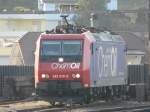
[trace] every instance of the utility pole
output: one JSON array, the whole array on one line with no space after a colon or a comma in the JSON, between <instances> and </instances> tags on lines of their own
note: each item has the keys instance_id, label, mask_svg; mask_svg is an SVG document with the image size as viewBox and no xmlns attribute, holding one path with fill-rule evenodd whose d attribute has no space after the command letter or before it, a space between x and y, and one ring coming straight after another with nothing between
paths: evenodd
<instances>
[{"instance_id":1,"label":"utility pole","mask_svg":"<svg viewBox=\"0 0 150 112\"><path fill-rule=\"evenodd\" d=\"M148 53L148 61L149 67L150 65L150 0L148 0L148 11L149 9L148 14L148 51L147 49ZM150 72L150 67L149 68L149 74Z\"/></svg>"},{"instance_id":2,"label":"utility pole","mask_svg":"<svg viewBox=\"0 0 150 112\"><path fill-rule=\"evenodd\" d=\"M149 9L148 15L149 20L148 23L149 21L148 25L148 29L149 33L148 36L149 46L150 48L150 0L148 2L148 11Z\"/></svg>"},{"instance_id":3,"label":"utility pole","mask_svg":"<svg viewBox=\"0 0 150 112\"><path fill-rule=\"evenodd\" d=\"M147 79L148 77L147 82L147 86L146 91L147 89L146 93L147 91L147 99L149 99L148 95L149 97L149 92L150 88L149 83L150 79L149 81L150 73L150 0L148 0L148 48L147 46L148 50L147 49L148 56L147 54L148 58L148 67L149 65L148 70L149 68L148 73L149 71L148 75Z\"/></svg>"},{"instance_id":4,"label":"utility pole","mask_svg":"<svg viewBox=\"0 0 150 112\"><path fill-rule=\"evenodd\" d=\"M91 13L90 16L91 16L90 19L90 26L93 27L94 27L94 13Z\"/></svg>"},{"instance_id":5,"label":"utility pole","mask_svg":"<svg viewBox=\"0 0 150 112\"><path fill-rule=\"evenodd\" d=\"M149 26L147 28L149 29L147 30L148 32L146 33L148 36L146 39L147 40L147 45L146 48L148 49L146 50L146 62L145 63L149 65L149 73L150 73L150 0L147 0L147 4L148 6L147 6L148 7L146 13L148 18L148 22L147 25ZM150 75L150 74L149 75Z\"/></svg>"}]
</instances>

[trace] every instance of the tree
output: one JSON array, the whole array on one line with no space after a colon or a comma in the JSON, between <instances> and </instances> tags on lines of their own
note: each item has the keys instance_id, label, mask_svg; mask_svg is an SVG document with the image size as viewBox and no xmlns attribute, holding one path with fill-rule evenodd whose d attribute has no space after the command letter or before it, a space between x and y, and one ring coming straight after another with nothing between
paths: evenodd
<instances>
[{"instance_id":1,"label":"tree","mask_svg":"<svg viewBox=\"0 0 150 112\"><path fill-rule=\"evenodd\" d=\"M122 25L125 23L121 21L129 21L129 19L124 16L126 15L118 14L115 15L107 12L106 14L106 7L105 7L107 2L109 1L105 0L79 0L79 3L80 7L78 11L77 10L77 14L74 18L75 23L81 25L86 26L90 26L90 23L91 13L94 13L95 17L94 18L94 27L99 28L103 28L110 29L118 27L122 27L126 25ZM117 24L117 23L119 19L119 24Z\"/></svg>"},{"instance_id":2,"label":"tree","mask_svg":"<svg viewBox=\"0 0 150 112\"><path fill-rule=\"evenodd\" d=\"M148 15L145 13L143 12L147 9L141 8L138 10L136 22L139 23L144 24L148 24Z\"/></svg>"},{"instance_id":3,"label":"tree","mask_svg":"<svg viewBox=\"0 0 150 112\"><path fill-rule=\"evenodd\" d=\"M101 15L100 15L94 12L100 11L104 11L105 9L105 0L79 0L79 3L80 7L78 11L77 9L77 16L75 16L74 20L76 24L82 25L85 26L90 26L90 21L91 13L94 13L96 16L95 21L96 27L100 26L97 24L96 25L97 21L101 20L100 23L104 25L102 26L106 26L105 23L107 24L107 22L105 20L105 16L108 16L103 14Z\"/></svg>"},{"instance_id":4,"label":"tree","mask_svg":"<svg viewBox=\"0 0 150 112\"><path fill-rule=\"evenodd\" d=\"M133 16L131 16L130 17L128 13L113 13L106 11L105 7L106 5L107 0L79 0L79 3L80 7L78 11L77 10L77 14L74 18L75 23L79 25L88 26L90 26L90 22L91 12L95 14L96 16L95 20L94 21L94 27L99 28L103 28L103 27L107 29L118 31L136 31L137 25L138 27L138 29L142 29L140 25L135 22L133 22L134 16L136 14L129 14ZM138 17L141 17L137 19L138 22L142 21L141 24L144 21L145 23L145 18L142 13L139 12ZM135 3L130 1L127 3ZM129 10L131 9L127 9L125 10ZM144 3L142 2L140 2L140 3ZM122 1L124 0L119 0ZM126 1L125 3L127 4ZM139 16L141 15L142 17ZM119 3L121 3L120 1ZM138 3L139 5L139 1ZM143 6L142 4L141 6ZM144 17L144 20L143 19ZM136 22L136 19L135 20Z\"/></svg>"}]
</instances>

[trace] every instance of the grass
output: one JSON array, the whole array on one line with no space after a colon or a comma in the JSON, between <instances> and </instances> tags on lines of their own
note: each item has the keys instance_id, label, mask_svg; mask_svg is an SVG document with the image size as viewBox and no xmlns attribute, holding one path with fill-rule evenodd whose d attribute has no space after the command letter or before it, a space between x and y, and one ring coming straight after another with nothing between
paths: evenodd
<instances>
[{"instance_id":1,"label":"grass","mask_svg":"<svg viewBox=\"0 0 150 112\"><path fill-rule=\"evenodd\" d=\"M1 56L6 55L10 55L11 53L11 49L13 48L9 47L0 47L0 54Z\"/></svg>"}]
</instances>

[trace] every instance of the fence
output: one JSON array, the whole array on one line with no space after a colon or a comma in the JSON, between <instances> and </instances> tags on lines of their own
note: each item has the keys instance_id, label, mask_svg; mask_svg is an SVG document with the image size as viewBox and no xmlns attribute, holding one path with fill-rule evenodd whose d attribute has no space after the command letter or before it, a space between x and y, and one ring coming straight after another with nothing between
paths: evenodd
<instances>
[{"instance_id":1,"label":"fence","mask_svg":"<svg viewBox=\"0 0 150 112\"><path fill-rule=\"evenodd\" d=\"M22 86L20 87L22 87L26 85L31 86L32 84L31 80L32 81L34 77L34 67L32 66L12 66L8 65L10 66L0 66L0 96L8 96L8 92L10 94L15 91L11 89L13 89L13 85L17 86L14 88L17 89L21 89L16 87Z\"/></svg>"},{"instance_id":2,"label":"fence","mask_svg":"<svg viewBox=\"0 0 150 112\"><path fill-rule=\"evenodd\" d=\"M34 77L34 66L0 66L0 96L6 95L7 97L6 93L12 93L7 91L11 91L13 87L13 81L15 81L15 85L19 88L16 89L21 89L26 86L32 86L32 81ZM149 85L148 65L129 65L128 68L128 84L129 84L131 89L131 93L132 93L134 97L136 93L136 97L141 100L141 98L144 98L145 94L145 92L143 91L147 90L147 89Z\"/></svg>"},{"instance_id":3,"label":"fence","mask_svg":"<svg viewBox=\"0 0 150 112\"><path fill-rule=\"evenodd\" d=\"M146 64L144 65L129 65L128 68L128 82L130 89L130 93L131 97L133 97L140 101L145 100L148 95L147 96L149 84L149 68L148 70L149 66Z\"/></svg>"},{"instance_id":4,"label":"fence","mask_svg":"<svg viewBox=\"0 0 150 112\"><path fill-rule=\"evenodd\" d=\"M0 66L0 75L14 76L12 75L16 76L19 76L32 75L34 74L34 66Z\"/></svg>"}]
</instances>

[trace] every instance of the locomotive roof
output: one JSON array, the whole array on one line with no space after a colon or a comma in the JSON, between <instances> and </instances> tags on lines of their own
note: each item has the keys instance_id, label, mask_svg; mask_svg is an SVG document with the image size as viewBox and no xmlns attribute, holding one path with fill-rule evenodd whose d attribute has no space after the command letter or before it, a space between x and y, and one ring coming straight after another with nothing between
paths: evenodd
<instances>
[{"instance_id":1,"label":"locomotive roof","mask_svg":"<svg viewBox=\"0 0 150 112\"><path fill-rule=\"evenodd\" d=\"M113 34L107 31L96 33L91 33L90 31L86 31L86 32L79 34L66 34L68 33L60 34L44 34L46 33L41 34L45 37L42 38L48 38L49 36L47 35L52 35L54 38L61 35L66 36L67 35L66 39L67 37L72 38L77 38L77 36L85 35L90 38L92 39L92 38L97 41L102 41L117 42L125 42L123 38L119 35L117 34Z\"/></svg>"},{"instance_id":2,"label":"locomotive roof","mask_svg":"<svg viewBox=\"0 0 150 112\"><path fill-rule=\"evenodd\" d=\"M85 36L86 35L91 37L91 35L93 39L94 37L94 40L99 41L112 42L121 42L125 43L125 42L122 36L121 36L117 34L113 34L107 31L103 31L105 32L93 33L85 32Z\"/></svg>"}]
</instances>

